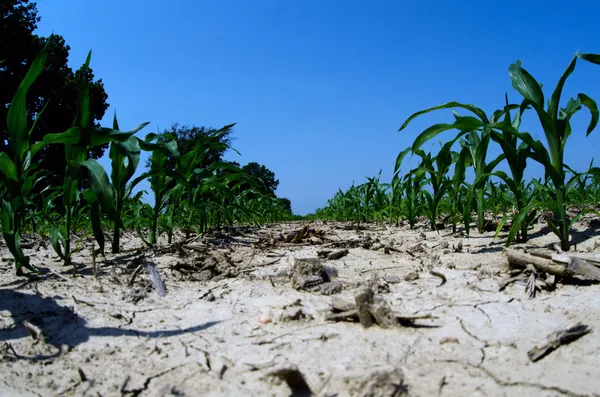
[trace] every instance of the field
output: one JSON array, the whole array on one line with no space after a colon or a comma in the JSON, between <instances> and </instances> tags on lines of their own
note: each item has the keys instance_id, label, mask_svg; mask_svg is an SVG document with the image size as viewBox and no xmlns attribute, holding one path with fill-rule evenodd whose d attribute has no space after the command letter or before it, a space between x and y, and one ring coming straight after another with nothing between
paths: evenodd
<instances>
[{"instance_id":1,"label":"field","mask_svg":"<svg viewBox=\"0 0 600 397\"><path fill-rule=\"evenodd\" d=\"M305 216L293 215L291 201L275 194L279 182L272 171L254 161L243 166L222 156L232 148L232 123L219 128L178 127L139 135L149 122L127 131L121 129L115 112L111 128L97 125L90 103L99 86L91 85L91 51L81 68L69 78L73 115L61 115L61 122L73 116L72 126L52 132L38 128L49 102L34 91L56 51L56 44L44 39L40 53L26 62L10 60L0 70L16 65L20 79L7 109L0 161L0 221L2 229L0 280L0 396L194 396L198 395L349 396L599 396L600 256L600 166L576 171L564 161L570 135L594 132L600 119L597 102L581 91L561 105L562 89L579 62L600 65L600 54L575 54L549 95L518 60L508 67L509 78L520 99L512 104L507 93L500 107L490 113L474 105L453 101L419 111L409 110L397 133L404 133L415 119L432 112L452 110L452 122L434 124L419 132L410 147L399 148L390 182L381 181L381 174L336 193L324 206ZM571 119L582 110L587 118L585 128L571 126ZM532 133L522 129L522 117L534 117ZM424 152L425 144L444 137L437 150ZM525 172L535 162L541 174L527 179ZM149 155L144 172L138 172L143 151ZM96 160L107 148L109 168ZM406 158L418 159L418 166L406 170Z\"/></svg>"},{"instance_id":2,"label":"field","mask_svg":"<svg viewBox=\"0 0 600 397\"><path fill-rule=\"evenodd\" d=\"M359 225L348 222L291 222L259 227L244 227L188 238L178 234L170 246L164 240L156 250L147 250L143 241L126 234L123 252L97 261L97 279L94 275L90 252L82 251L73 256L78 275L75 279L44 241L33 237L24 243L41 275L25 280L14 275L6 246L2 250L0 382L1 396L170 396L192 395L347 396L447 396L454 395L593 396L600 390L600 369L597 364L600 320L599 285L576 278L537 279L536 297L530 299L525 287L528 276L499 290L510 275L502 245L503 233L494 241L492 232L465 237L462 231L430 231L425 219L412 230L407 226ZM355 302L355 295L367 286L404 319L386 328L376 323L367 328L351 317L331 318L333 301ZM553 332L580 322L593 331L533 362L527 353ZM600 242L594 218L588 217L576 224L577 250L593 256ZM531 240L511 248L529 252L550 247L559 241L541 219L531 231ZM305 290L297 265L304 263L301 258L313 258L329 275L329 282ZM164 282L167 295L159 297L143 264L153 263Z\"/></svg>"}]
</instances>

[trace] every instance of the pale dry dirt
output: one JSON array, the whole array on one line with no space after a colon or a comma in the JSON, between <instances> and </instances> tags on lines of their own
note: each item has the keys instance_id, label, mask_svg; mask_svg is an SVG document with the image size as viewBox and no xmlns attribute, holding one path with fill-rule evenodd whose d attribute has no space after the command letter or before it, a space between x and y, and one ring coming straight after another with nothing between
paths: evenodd
<instances>
[{"instance_id":1,"label":"pale dry dirt","mask_svg":"<svg viewBox=\"0 0 600 397\"><path fill-rule=\"evenodd\" d=\"M295 222L261 227L232 229L183 242L182 252L162 241L162 250L147 250L138 238L126 234L123 253L97 258L97 280L93 276L89 237L78 242L86 248L74 256L78 277L71 277L71 268L63 266L46 242L32 237L25 241L28 253L42 274L36 278L16 277L6 247L2 246L0 270L0 396L449 396L600 396L600 284L576 279L559 279L555 289L539 291L534 299L527 298L524 283L511 284L500 292L500 283L509 276L503 249L505 233L494 242L492 232L484 235L429 231L424 225L416 229L375 225L356 226L349 223ZM387 329L375 325L365 329L359 322L326 320L334 297L353 302L355 292L369 284L396 311L407 315L430 314L435 317ZM334 288L302 290L290 270L298 258L317 258L319 251L349 249L347 254L337 259L321 259ZM526 353L553 331L580 321L593 331L534 363ZM576 228L577 251L597 252L600 232L586 220ZM549 247L556 239L543 224L537 224L528 243L514 245L518 248ZM153 263L164 281L168 293L161 298L153 288L145 264ZM306 227L307 235L295 242L289 233ZM29 332L24 321L41 331L42 335ZM134 271L141 265L139 274L129 286Z\"/></svg>"}]
</instances>

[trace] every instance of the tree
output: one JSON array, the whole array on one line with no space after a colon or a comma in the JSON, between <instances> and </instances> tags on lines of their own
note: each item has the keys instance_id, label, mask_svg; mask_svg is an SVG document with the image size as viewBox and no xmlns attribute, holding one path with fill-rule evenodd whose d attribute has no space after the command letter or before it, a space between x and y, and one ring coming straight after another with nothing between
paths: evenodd
<instances>
[{"instance_id":1,"label":"tree","mask_svg":"<svg viewBox=\"0 0 600 397\"><path fill-rule=\"evenodd\" d=\"M160 142L167 142L173 139L177 140L179 152L182 157L186 154L193 150L194 146L199 142L205 139L210 135L217 131L215 128L202 126L201 127L193 126L180 126L179 123L173 123L170 128L161 132L159 139ZM226 150L210 150L200 166L204 168L213 163L221 160ZM220 142L229 145L232 139L230 136L234 130L230 129L222 136ZM169 159L168 166L174 166L174 159ZM146 163L146 168L150 167L151 160L149 158Z\"/></svg>"},{"instance_id":2,"label":"tree","mask_svg":"<svg viewBox=\"0 0 600 397\"><path fill-rule=\"evenodd\" d=\"M290 212L291 213L292 211L291 202L289 199L285 198L279 198L279 200L284 209Z\"/></svg>"},{"instance_id":3,"label":"tree","mask_svg":"<svg viewBox=\"0 0 600 397\"><path fill-rule=\"evenodd\" d=\"M279 184L279 180L275 179L275 175L273 171L270 170L266 167L256 162L251 162L242 167L242 170L253 176L262 180L261 186L264 186L264 193L270 195L275 196L275 191Z\"/></svg>"},{"instance_id":4,"label":"tree","mask_svg":"<svg viewBox=\"0 0 600 397\"><path fill-rule=\"evenodd\" d=\"M29 91L27 106L30 115L35 116L46 107L32 135L32 139L41 140L46 134L63 132L70 128L76 113L77 94L82 70L73 71L68 65L69 47L62 36L53 34L46 38L38 36L34 32L40 19L35 3L28 0L2 0L0 7L1 18L0 27L0 36L3 40L0 44L0 60L6 60L0 66L0 104L0 120L6 120L8 106L20 82L25 75L31 63L48 41L49 51L44 70ZM63 145L50 145L38 154L41 162L41 168L48 170L53 174L48 183L61 186L64 178L66 163ZM101 79L96 81L92 70L88 70L86 79L90 87L91 124L99 126L98 121L102 119L108 106L106 93ZM5 123L0 124L0 151L10 151L10 144ZM108 144L91 150L89 154L93 159L101 157Z\"/></svg>"}]
</instances>

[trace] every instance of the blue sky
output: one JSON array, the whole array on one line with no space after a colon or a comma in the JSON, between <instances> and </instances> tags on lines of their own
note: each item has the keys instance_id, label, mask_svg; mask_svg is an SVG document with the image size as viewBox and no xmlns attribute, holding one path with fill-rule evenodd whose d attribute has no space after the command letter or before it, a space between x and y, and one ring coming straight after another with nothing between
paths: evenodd
<instances>
[{"instance_id":1,"label":"blue sky","mask_svg":"<svg viewBox=\"0 0 600 397\"><path fill-rule=\"evenodd\" d=\"M152 122L138 136L175 124L218 127L235 122L233 146L243 155L229 154L225 158L244 164L255 160L273 170L280 181L277 195L291 199L294 212L303 215L325 205L338 189L363 182L383 169L382 180L390 180L397 154L411 144L420 131L435 122L452 122L451 110L417 118L405 131L396 131L412 112L453 100L474 104L489 112L503 107L505 91L513 103L521 100L510 84L507 67L517 60L543 85L547 96L576 51L600 53L600 3L593 1L557 1L506 1L282 0L173 0L168 2L155 0L37 0L41 19L38 35L61 34L71 48L70 65L78 69L91 48L93 52L91 65L96 76L103 80L111 105L101 124L110 126L116 108L121 128L130 129L146 121ZM585 169L599 148L600 128L586 138L585 131L590 115L584 111L573 121L574 131L567 145L566 162L578 170ZM600 102L600 67L580 61L564 89L563 102L582 91ZM524 120L522 130L543 138L539 125L532 116ZM537 176L540 167L531 166L529 176ZM407 160L405 168L417 165L416 159ZM439 139L454 136L452 131Z\"/></svg>"}]
</instances>

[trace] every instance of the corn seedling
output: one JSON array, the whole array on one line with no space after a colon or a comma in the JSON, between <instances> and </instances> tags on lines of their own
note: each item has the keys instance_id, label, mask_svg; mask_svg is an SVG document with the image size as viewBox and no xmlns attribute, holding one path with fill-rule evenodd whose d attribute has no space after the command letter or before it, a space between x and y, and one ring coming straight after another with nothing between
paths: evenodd
<instances>
[{"instance_id":1,"label":"corn seedling","mask_svg":"<svg viewBox=\"0 0 600 397\"><path fill-rule=\"evenodd\" d=\"M10 104L6 121L11 148L10 153L0 151L0 166L2 185L2 210L1 215L3 236L8 248L15 260L15 269L18 275L22 273L22 266L34 272L36 270L31 266L29 257L25 256L21 248L21 230L27 206L32 204L31 192L39 173L36 169L39 165L34 160L35 154L43 145L30 146L30 136L36 122L42 114L37 115L32 127L28 129L28 117L26 103L27 92L43 69L47 55L47 48L45 47L33 62L17 90Z\"/></svg>"},{"instance_id":2,"label":"corn seedling","mask_svg":"<svg viewBox=\"0 0 600 397\"><path fill-rule=\"evenodd\" d=\"M541 164L544 168L547 177L552 183L554 190L549 192L552 200L538 201L533 201L520 211L514 219L507 241L507 246L511 243L529 211L533 209L548 209L554 214L554 219L549 219L548 223L551 229L559 238L561 242L561 248L566 252L570 246L570 233L571 225L577 218L570 219L566 207L566 198L568 193L577 179L573 178L568 184L566 180L566 168L564 162L564 153L567 140L572 131L570 122L573 115L584 107L588 108L591 114L591 120L588 126L586 135L590 134L595 128L598 122L599 114L596 102L592 98L580 92L576 98L570 98L565 108L559 108L563 88L567 79L574 71L577 59L581 58L600 65L600 55L590 54L576 54L560 78L546 106L541 86L530 73L525 70L518 61L509 67L509 74L513 88L524 98L519 110L521 114L531 106L538 117L546 139L547 148L538 140L534 140L530 134L518 132L513 126L505 122L493 124L492 127L519 138L531 148L530 157ZM593 169L586 172L598 174L600 170Z\"/></svg>"},{"instance_id":3,"label":"corn seedling","mask_svg":"<svg viewBox=\"0 0 600 397\"><path fill-rule=\"evenodd\" d=\"M74 209L80 201L81 193L78 185L81 173L86 168L90 177L91 188L83 192L83 196L90 206L91 226L101 254L104 255L104 236L101 225L101 212L107 214L112 221L121 225L121 221L118 216L115 207L115 199L106 173L101 165L93 159L87 159L89 148L111 142L124 142L149 123L144 123L131 131L123 132L113 128L100 128L92 126L91 115L89 107L89 88L82 72L82 79L79 87L77 112L71 129L61 134L50 134L45 136L43 142L52 139L59 143L64 143L67 163L62 193L65 212L65 224L61 227L53 227L50 232L52 246L56 252L67 264L71 263L71 238ZM89 67L91 57L91 50L83 66L84 73Z\"/></svg>"}]
</instances>

